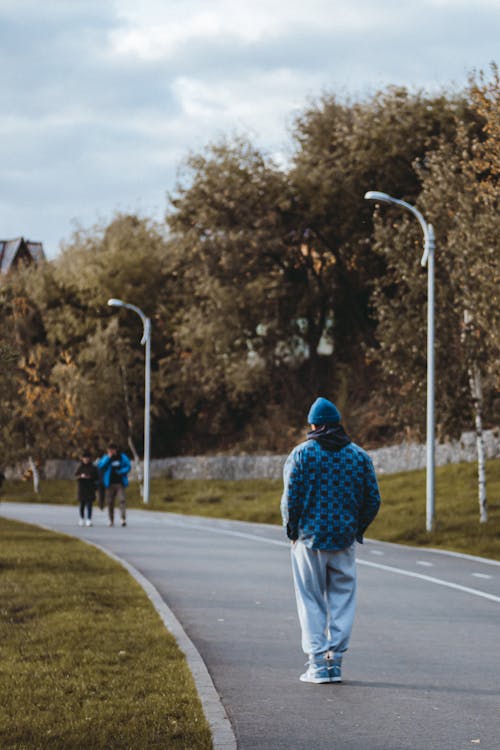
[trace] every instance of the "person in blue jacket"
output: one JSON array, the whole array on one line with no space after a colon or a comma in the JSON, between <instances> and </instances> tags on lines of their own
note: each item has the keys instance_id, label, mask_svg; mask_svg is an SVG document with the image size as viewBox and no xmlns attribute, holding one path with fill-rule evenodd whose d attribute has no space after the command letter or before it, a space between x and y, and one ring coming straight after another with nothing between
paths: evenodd
<instances>
[{"instance_id":1,"label":"person in blue jacket","mask_svg":"<svg viewBox=\"0 0 500 750\"><path fill-rule=\"evenodd\" d=\"M108 445L107 453L98 461L98 468L101 474L102 480L105 490L105 495L109 517L108 526L114 526L114 510L116 497L118 498L121 516L121 525L126 527L126 502L125 491L128 484L128 474L131 468L131 464L129 459L125 453L120 452L115 442Z\"/></svg>"},{"instance_id":2,"label":"person in blue jacket","mask_svg":"<svg viewBox=\"0 0 500 750\"><path fill-rule=\"evenodd\" d=\"M336 405L322 396L312 404L307 419L311 428L306 441L296 446L287 458L284 468L284 490L281 501L281 512L287 535L291 542L292 568L297 606L302 635L302 647L308 658L308 670L299 677L304 682L321 683L342 682L342 658L348 647L355 613L356 575L355 542L362 543L364 533L377 514L380 504L380 495L372 462L367 453L351 441L340 423L341 417Z\"/></svg>"}]
</instances>

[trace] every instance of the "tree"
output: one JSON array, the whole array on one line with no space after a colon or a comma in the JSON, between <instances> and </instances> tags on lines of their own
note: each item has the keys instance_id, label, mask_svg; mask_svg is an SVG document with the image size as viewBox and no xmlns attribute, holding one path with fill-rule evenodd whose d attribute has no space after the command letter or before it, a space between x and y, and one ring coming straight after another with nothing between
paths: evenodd
<instances>
[{"instance_id":1,"label":"tree","mask_svg":"<svg viewBox=\"0 0 500 750\"><path fill-rule=\"evenodd\" d=\"M491 305L498 281L498 212L492 209L491 170L485 170L485 161L490 150L490 129L483 110L476 106L478 91L471 89L471 109L476 115L467 122L457 122L455 142L441 140L440 146L427 156L424 166L418 167L423 187L419 200L421 210L437 231L436 271L437 353L437 400L439 423L442 434L456 434L467 425L474 410L478 440L480 521L487 521L484 452L482 438L483 384L487 385L487 397L491 398L493 373L498 372L497 309ZM418 320L426 301L422 275L408 267L408 258L413 244L416 259L421 238L415 244L414 231L405 220L395 227L377 226L378 248L393 246L386 252L389 260L387 280L379 280L374 298L379 324L377 330L379 345L377 356L395 394L394 404L400 415L410 423L412 411L424 403L423 385L425 381L423 327ZM484 381L485 374L490 378L490 382Z\"/></svg>"},{"instance_id":2,"label":"tree","mask_svg":"<svg viewBox=\"0 0 500 750\"><path fill-rule=\"evenodd\" d=\"M171 209L167 217L178 259L178 276L184 304L176 319L174 342L176 351L173 368L164 367L165 384L181 383L176 402L185 413L208 425L212 434L226 430L228 425L243 422L251 410L282 395L285 372L299 364L301 356L300 318L309 315L307 337L318 336L322 313L307 307L307 279L314 280L319 288L324 271L321 261L313 257L305 240L293 223L294 197L287 183L286 175L247 142L237 140L234 144L223 143L210 147L206 156L192 156L188 163L188 184L178 186L176 195L171 197Z\"/></svg>"},{"instance_id":3,"label":"tree","mask_svg":"<svg viewBox=\"0 0 500 750\"><path fill-rule=\"evenodd\" d=\"M370 243L371 207L362 198L367 189L381 189L420 205L450 246L468 243L467 268L481 283L460 284L462 257L457 253L438 265L438 322L445 333L438 342L438 371L448 374L437 382L441 433L454 434L471 404L464 350L475 349L485 380L485 399L490 399L495 357L493 329L499 318L488 303L494 293L480 252L474 249L466 232L477 231L482 247L495 248L496 226L485 207L493 202L497 166L489 144L495 136L495 91L479 87L476 95L433 96L392 88L353 104L327 95L304 111L293 126L293 153L286 169L242 138L209 145L202 154L190 156L167 209L168 230L145 218L119 214L106 224L75 232L59 257L0 289L6 323L0 324L0 338L20 352L16 377L27 395L37 377L37 409L54 397L59 418L68 422L65 441L51 445L53 452L67 451L73 438L97 446L104 439L126 439L138 454L142 443L144 353L139 344L142 331L138 316L107 308L107 299L114 296L139 306L152 320L152 444L156 454L226 448L286 450L302 427L304 411L313 394L324 393L337 401L352 432L360 438L393 438L403 426L413 430L423 421L425 350L425 271L419 271L421 237L418 226L399 215L396 227L377 222L375 248ZM465 195L459 224L448 209L466 176L457 144L463 142L484 193L481 206ZM34 412L28 421L5 424L20 452L29 427L43 432L46 417ZM464 309L473 312L474 326L464 326ZM19 395L15 390L7 397L10 414Z\"/></svg>"},{"instance_id":4,"label":"tree","mask_svg":"<svg viewBox=\"0 0 500 750\"><path fill-rule=\"evenodd\" d=\"M32 475L35 493L39 491L39 480L38 467L44 459L59 455L66 455L77 447L82 430L77 418L73 401L55 385L51 376L50 360L45 349L38 344L27 357L21 357L18 366L18 390L19 400L15 402L12 415L15 433L22 436L24 450L19 453L27 458ZM62 357L55 368L72 368L73 364L69 358Z\"/></svg>"},{"instance_id":5,"label":"tree","mask_svg":"<svg viewBox=\"0 0 500 750\"><path fill-rule=\"evenodd\" d=\"M0 391L2 394L0 401L0 439L2 446L2 455L0 469L4 468L6 463L10 458L10 447L9 438L11 418L11 406L15 398L15 387L12 375L15 369L15 364L19 356L18 352L10 342L3 340L0 343Z\"/></svg>"},{"instance_id":6,"label":"tree","mask_svg":"<svg viewBox=\"0 0 500 750\"><path fill-rule=\"evenodd\" d=\"M438 144L442 136L447 141L453 139L456 127L456 112L461 113L467 108L462 97L428 96L420 92L412 94L405 88L390 87L363 101L342 104L334 96L326 96L315 106L306 111L298 120L295 133L298 148L293 161L291 176L296 192L301 198L301 212L311 234L331 261L330 300L333 329L334 356L350 364L363 362L360 352L364 345L374 343L374 327L370 313L369 300L373 280L384 274L384 266L379 256L372 252L367 234L371 219L371 207L362 199L367 189L378 189L414 202L421 188L415 168Z\"/></svg>"},{"instance_id":7,"label":"tree","mask_svg":"<svg viewBox=\"0 0 500 750\"><path fill-rule=\"evenodd\" d=\"M58 258L40 269L30 288L31 297L42 310L46 344L58 352L67 351L74 365L73 378L65 380L60 373L53 373L59 385L74 403L79 424L86 428L81 434L97 448L101 440L115 439L142 444L143 386L143 350L138 344L141 337L140 323L135 316L117 312L106 306L109 297L118 297L138 305L154 320L155 335L154 344L159 352L164 352L161 321L156 321L155 315L163 295L172 295L173 290L169 282L166 238L161 227L148 220L126 215L117 215L110 224L77 231ZM123 372L127 373L127 384L123 382Z\"/></svg>"},{"instance_id":8,"label":"tree","mask_svg":"<svg viewBox=\"0 0 500 750\"><path fill-rule=\"evenodd\" d=\"M175 342L180 371L165 373L167 384L179 375L184 387L178 403L186 413L205 417L212 430L225 431L228 424L248 420L259 404L277 405L300 418L311 393L324 391L359 404L369 398L373 368L365 354L366 346L376 343L369 299L374 279L384 275L384 258L371 251L367 234L370 210L362 198L367 188L383 188L410 198L417 195L421 186L413 164L439 143L440 135L452 140L456 129L455 113L467 109L462 98L429 97L391 88L363 102L350 105L327 95L298 119L294 132L296 151L286 172L246 141L223 142L209 147L203 155L189 157L184 177L170 203L167 219L180 258L178 275L184 285L183 296L187 303L175 323ZM199 379L197 392L192 388L194 371Z\"/></svg>"},{"instance_id":9,"label":"tree","mask_svg":"<svg viewBox=\"0 0 500 750\"><path fill-rule=\"evenodd\" d=\"M61 371L72 365L62 352L59 357L53 349L43 345L43 330L38 309L28 293L27 288L32 270L27 270L23 273L19 272L1 286L0 291L3 312L2 321L3 326L2 337L10 341L3 345L2 367L0 374L2 385L2 426L3 460L10 463L28 460L32 474L35 491L39 488L38 464L45 458L53 456L63 446L71 448L76 424L72 403L57 386L52 376L53 371Z\"/></svg>"},{"instance_id":10,"label":"tree","mask_svg":"<svg viewBox=\"0 0 500 750\"><path fill-rule=\"evenodd\" d=\"M498 218L499 192L498 182L499 164L497 149L500 142L500 91L498 73L494 68L493 80L487 83L482 75L479 82L471 82L471 100L478 114L483 120L481 132L469 134L463 127L459 130L454 154L450 152L450 147L437 152L429 164L429 173L424 185L424 196L430 206L435 202L437 190L455 208L448 222L444 245L457 307L462 310L463 319L461 328L462 358L467 375L476 430L478 459L478 487L480 522L487 522L487 503L485 453L483 436L484 392L492 393L492 378L498 378L500 349L498 334L500 319L497 305L491 304L498 290L499 268L499 237L500 223Z\"/></svg>"}]
</instances>

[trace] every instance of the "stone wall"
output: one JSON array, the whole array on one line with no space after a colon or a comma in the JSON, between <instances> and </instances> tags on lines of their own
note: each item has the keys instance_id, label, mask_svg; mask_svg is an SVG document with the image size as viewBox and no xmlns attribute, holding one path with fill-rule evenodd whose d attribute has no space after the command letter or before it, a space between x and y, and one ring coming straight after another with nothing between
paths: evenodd
<instances>
[{"instance_id":1,"label":"stone wall","mask_svg":"<svg viewBox=\"0 0 500 750\"><path fill-rule=\"evenodd\" d=\"M231 480L261 478L270 479L280 479L286 455L212 456L178 457L151 460L151 476L178 479L220 479ZM421 444L404 443L399 445L368 451L378 474L389 474L426 468L426 446ZM436 444L436 466L455 463L476 461L477 457L475 432L463 433L460 440L445 444ZM76 465L74 461L52 460L45 463L43 476L48 479L73 479ZM487 458L500 458L500 428L484 432L486 452ZM8 478L19 478L26 467L19 467L15 469L8 469L4 472ZM130 477L136 479L133 468Z\"/></svg>"}]
</instances>

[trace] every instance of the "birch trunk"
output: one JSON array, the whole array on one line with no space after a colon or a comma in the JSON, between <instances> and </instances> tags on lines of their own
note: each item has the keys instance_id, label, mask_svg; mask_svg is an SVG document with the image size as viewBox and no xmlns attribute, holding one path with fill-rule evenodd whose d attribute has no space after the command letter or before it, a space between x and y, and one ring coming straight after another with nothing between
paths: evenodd
<instances>
[{"instance_id":1,"label":"birch trunk","mask_svg":"<svg viewBox=\"0 0 500 750\"><path fill-rule=\"evenodd\" d=\"M484 438L482 422L483 402L482 376L480 368L477 362L471 362L468 367L469 385L473 403L475 421L476 443L477 447L478 485L479 517L480 523L484 523L488 521L487 504L486 479L486 468ZM473 326L473 317L469 310L464 309L464 338L471 333Z\"/></svg>"},{"instance_id":2,"label":"birch trunk","mask_svg":"<svg viewBox=\"0 0 500 750\"><path fill-rule=\"evenodd\" d=\"M40 487L40 475L38 469L34 460L32 456L29 456L28 461L29 467L32 473L33 487L35 493L38 495Z\"/></svg>"},{"instance_id":3,"label":"birch trunk","mask_svg":"<svg viewBox=\"0 0 500 750\"><path fill-rule=\"evenodd\" d=\"M488 521L487 504L486 477L486 465L484 439L482 421L483 400L482 381L482 375L479 367L476 363L469 369L469 380L475 415L475 424L477 451L478 461L477 460L478 472L478 492L480 523L484 523Z\"/></svg>"},{"instance_id":4,"label":"birch trunk","mask_svg":"<svg viewBox=\"0 0 500 750\"><path fill-rule=\"evenodd\" d=\"M128 444L133 455L134 461L134 466L136 474L140 487L140 493L142 498L143 494L143 464L141 461L136 449L131 435L129 435L128 440Z\"/></svg>"}]
</instances>

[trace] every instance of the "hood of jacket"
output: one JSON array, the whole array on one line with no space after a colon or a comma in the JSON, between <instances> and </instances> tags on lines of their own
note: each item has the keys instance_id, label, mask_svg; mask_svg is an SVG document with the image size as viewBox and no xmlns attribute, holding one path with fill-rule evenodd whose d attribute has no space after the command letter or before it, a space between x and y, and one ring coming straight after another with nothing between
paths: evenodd
<instances>
[{"instance_id":1,"label":"hood of jacket","mask_svg":"<svg viewBox=\"0 0 500 750\"><path fill-rule=\"evenodd\" d=\"M337 451L344 447L352 442L347 434L341 424L326 424L318 426L315 430L313 430L307 433L307 438L317 441L323 449L333 451Z\"/></svg>"}]
</instances>

